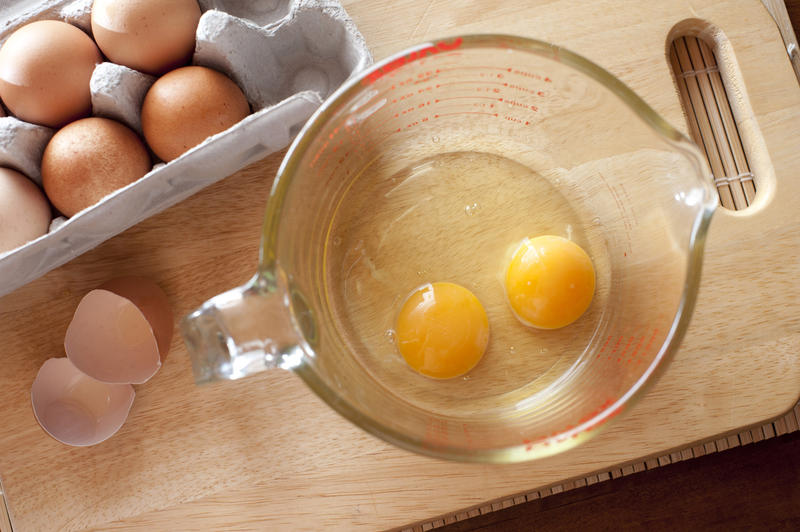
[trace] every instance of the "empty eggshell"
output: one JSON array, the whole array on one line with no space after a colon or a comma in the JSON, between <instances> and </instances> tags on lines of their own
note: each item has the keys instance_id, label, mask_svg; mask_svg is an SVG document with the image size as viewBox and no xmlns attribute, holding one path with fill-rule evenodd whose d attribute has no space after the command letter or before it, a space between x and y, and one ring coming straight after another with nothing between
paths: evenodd
<instances>
[{"instance_id":1,"label":"empty eggshell","mask_svg":"<svg viewBox=\"0 0 800 532\"><path fill-rule=\"evenodd\" d=\"M79 370L100 381L110 383L140 384L145 382L157 372L161 365L161 360L157 339L151 326L144 314L131 300L104 289L97 289L91 291L81 300L67 329L64 345L67 356Z\"/></svg>"},{"instance_id":2,"label":"empty eggshell","mask_svg":"<svg viewBox=\"0 0 800 532\"><path fill-rule=\"evenodd\" d=\"M39 370L31 389L31 400L34 414L39 424L47 433L60 442L74 446L88 446L98 444L116 433L126 420L134 399L135 392L130 384L112 384L100 382L82 373L66 358L53 358L46 361Z\"/></svg>"},{"instance_id":3,"label":"empty eggshell","mask_svg":"<svg viewBox=\"0 0 800 532\"><path fill-rule=\"evenodd\" d=\"M169 301L166 295L157 284L146 278L135 276L129 276L113 279L98 287L116 294L129 300L136 305L146 318L152 329L157 341L161 363L165 360L169 350L174 328L174 318Z\"/></svg>"}]
</instances>

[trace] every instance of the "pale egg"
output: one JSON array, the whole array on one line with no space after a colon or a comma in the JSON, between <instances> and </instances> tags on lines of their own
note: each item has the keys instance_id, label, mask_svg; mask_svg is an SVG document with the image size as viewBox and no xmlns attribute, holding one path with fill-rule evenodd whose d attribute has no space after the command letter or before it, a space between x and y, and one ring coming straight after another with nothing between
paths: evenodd
<instances>
[{"instance_id":1,"label":"pale egg","mask_svg":"<svg viewBox=\"0 0 800 532\"><path fill-rule=\"evenodd\" d=\"M61 21L46 20L33 22L16 30L0 48L0 97L11 113L22 120L51 127L58 127L89 114L91 110L90 81L95 65L103 60L96 45L88 35L76 27Z\"/></svg>"},{"instance_id":2,"label":"pale egg","mask_svg":"<svg viewBox=\"0 0 800 532\"><path fill-rule=\"evenodd\" d=\"M101 288L90 291L80 302L67 329L64 341L64 347L68 358L81 371L101 382L141 384L150 379L159 369L168 352L173 330L173 315L167 297L154 282L136 276L111 280Z\"/></svg>"},{"instance_id":3,"label":"pale egg","mask_svg":"<svg viewBox=\"0 0 800 532\"><path fill-rule=\"evenodd\" d=\"M150 74L158 75L188 63L195 47L196 31L201 14L197 0L95 0L92 7L91 24L94 37L100 49L113 62Z\"/></svg>"},{"instance_id":4,"label":"pale egg","mask_svg":"<svg viewBox=\"0 0 800 532\"><path fill-rule=\"evenodd\" d=\"M44 195L35 183L17 171L0 167L0 253L16 248L47 233L51 219L51 208Z\"/></svg>"},{"instance_id":5,"label":"pale egg","mask_svg":"<svg viewBox=\"0 0 800 532\"><path fill-rule=\"evenodd\" d=\"M504 282L507 299L515 316L526 325L543 329L556 329L573 323L587 310L593 298L595 286L595 272L591 259L582 248L570 240L559 236L547 235L524 240L514 253L506 271Z\"/></svg>"},{"instance_id":6,"label":"pale egg","mask_svg":"<svg viewBox=\"0 0 800 532\"><path fill-rule=\"evenodd\" d=\"M413 291L402 305L396 320L395 331L398 350L411 368L424 375L439 379L447 379L463 375L472 369L484 355L489 341L489 322L483 306L474 294L462 286L447 282L437 282L424 285Z\"/></svg>"},{"instance_id":7,"label":"pale egg","mask_svg":"<svg viewBox=\"0 0 800 532\"><path fill-rule=\"evenodd\" d=\"M74 446L88 446L97 444L107 439L117 432L126 420L134 399L134 388L128 384L111 384L98 381L86 375L79 370L66 358L53 358L46 361L39 370L31 389L31 401L35 417L42 428L59 442Z\"/></svg>"},{"instance_id":8,"label":"pale egg","mask_svg":"<svg viewBox=\"0 0 800 532\"><path fill-rule=\"evenodd\" d=\"M149 172L152 166L150 157L143 143L134 131L120 123L106 118L92 117L73 122L56 132L45 148L41 170L45 193L55 207L65 215L70 217L101 200L105 196L137 180Z\"/></svg>"},{"instance_id":9,"label":"pale egg","mask_svg":"<svg viewBox=\"0 0 800 532\"><path fill-rule=\"evenodd\" d=\"M144 137L154 153L164 161L171 161L211 136L226 130L240 121L250 113L249 105L241 89L227 76L215 70L198 66L189 66L172 71L158 79L147 92L143 103L141 115Z\"/></svg>"}]
</instances>

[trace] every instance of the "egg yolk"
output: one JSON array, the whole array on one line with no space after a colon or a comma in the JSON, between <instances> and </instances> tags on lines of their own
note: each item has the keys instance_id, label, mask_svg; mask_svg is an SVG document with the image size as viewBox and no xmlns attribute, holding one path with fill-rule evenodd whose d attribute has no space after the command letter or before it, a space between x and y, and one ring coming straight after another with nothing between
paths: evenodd
<instances>
[{"instance_id":1,"label":"egg yolk","mask_svg":"<svg viewBox=\"0 0 800 532\"><path fill-rule=\"evenodd\" d=\"M447 282L437 282L421 286L411 293L402 306L397 318L395 330L398 349L410 367L421 374L438 379L447 379L465 374L477 364L485 352L489 337L489 325L485 310L475 295L462 286Z\"/></svg>"},{"instance_id":2,"label":"egg yolk","mask_svg":"<svg viewBox=\"0 0 800 532\"><path fill-rule=\"evenodd\" d=\"M581 247L569 240L558 236L546 235L524 240L512 257L505 276L505 286L507 298L515 315L526 325L543 329L554 329L566 326L578 319L588 308L593 297L595 285L595 272L590 257Z\"/></svg>"}]
</instances>

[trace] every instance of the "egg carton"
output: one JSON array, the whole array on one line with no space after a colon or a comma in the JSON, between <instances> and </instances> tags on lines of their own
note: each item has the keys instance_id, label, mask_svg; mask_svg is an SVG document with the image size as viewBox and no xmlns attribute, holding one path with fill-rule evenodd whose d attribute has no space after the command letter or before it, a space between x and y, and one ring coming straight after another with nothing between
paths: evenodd
<instances>
[{"instance_id":1,"label":"egg carton","mask_svg":"<svg viewBox=\"0 0 800 532\"><path fill-rule=\"evenodd\" d=\"M155 167L141 179L113 193L68 219L55 217L47 234L14 250L0 254L0 297L39 277L141 221L186 198L243 167L287 146L324 99L349 77L371 64L372 58L364 40L342 6L335 0L198 0L203 13L196 34L196 49L191 63L223 71L239 85L250 103L252 114L225 131L211 137L166 165L154 157ZM116 119L141 133L140 110L145 94L156 78L114 63L102 63L95 68L90 85L93 115ZM40 165L43 151L55 130L7 116L0 118L0 166L13 167L41 185ZM47 0L34 6L23 0L0 6L0 44L18 27L36 20L61 20L77 26L91 36L90 16L92 0Z\"/></svg>"}]
</instances>

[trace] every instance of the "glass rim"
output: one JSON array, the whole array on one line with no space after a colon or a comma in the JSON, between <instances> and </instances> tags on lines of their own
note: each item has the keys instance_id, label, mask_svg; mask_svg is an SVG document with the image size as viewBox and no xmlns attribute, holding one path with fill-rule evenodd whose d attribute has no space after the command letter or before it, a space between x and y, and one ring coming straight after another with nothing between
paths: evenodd
<instances>
[{"instance_id":1,"label":"glass rim","mask_svg":"<svg viewBox=\"0 0 800 532\"><path fill-rule=\"evenodd\" d=\"M452 49L489 48L510 48L562 63L598 82L614 94L654 131L696 163L699 187L704 190L704 197L693 220L691 231L686 274L679 304L666 339L651 363L622 396L583 424L534 444L523 442L505 447L486 449L471 449L426 441L398 431L363 413L343 399L323 380L309 364L301 363L292 369L328 406L363 430L399 447L433 457L460 461L490 463L515 463L557 454L591 438L608 426L608 422L639 401L646 391L660 376L677 349L687 329L695 304L699 285L705 239L717 201L703 157L694 144L669 123L623 82L595 63L562 47L538 39L502 34L463 34L420 43L389 56L352 76L324 102L306 123L289 148L277 172L267 205L263 227L260 257L261 268L277 263L276 248L283 203L299 164L318 134L336 113L373 81L388 73L433 53L441 53Z\"/></svg>"}]
</instances>

